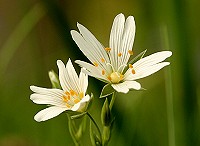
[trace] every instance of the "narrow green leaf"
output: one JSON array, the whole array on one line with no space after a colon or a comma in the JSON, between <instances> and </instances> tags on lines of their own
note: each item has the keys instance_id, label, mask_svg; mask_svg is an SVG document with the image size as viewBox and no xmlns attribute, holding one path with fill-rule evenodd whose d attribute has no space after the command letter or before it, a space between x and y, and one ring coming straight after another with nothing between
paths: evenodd
<instances>
[{"instance_id":1,"label":"narrow green leaf","mask_svg":"<svg viewBox=\"0 0 200 146\"><path fill-rule=\"evenodd\" d=\"M102 98L110 95L115 91L111 85L112 84L106 84L103 88L100 95L100 98Z\"/></svg>"},{"instance_id":2,"label":"narrow green leaf","mask_svg":"<svg viewBox=\"0 0 200 146\"><path fill-rule=\"evenodd\" d=\"M84 116L87 112L82 112L84 113L75 114L77 115L72 115L71 118L72 120L80 118Z\"/></svg>"},{"instance_id":3,"label":"narrow green leaf","mask_svg":"<svg viewBox=\"0 0 200 146\"><path fill-rule=\"evenodd\" d=\"M147 50L148 49L145 50L132 59L128 62L128 64L132 64L137 61L141 59L141 57L142 59L145 54Z\"/></svg>"}]
</instances>

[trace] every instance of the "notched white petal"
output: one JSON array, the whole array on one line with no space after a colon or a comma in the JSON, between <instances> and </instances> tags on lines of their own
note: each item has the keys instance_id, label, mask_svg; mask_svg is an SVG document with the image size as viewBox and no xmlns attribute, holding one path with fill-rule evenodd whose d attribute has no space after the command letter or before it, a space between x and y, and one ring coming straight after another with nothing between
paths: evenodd
<instances>
[{"instance_id":1,"label":"notched white petal","mask_svg":"<svg viewBox=\"0 0 200 146\"><path fill-rule=\"evenodd\" d=\"M137 62L133 64L134 69L136 70L138 68L142 68L150 66L161 62L164 61L164 60L172 55L172 52L170 51L162 51L160 52L159 52L152 54L137 61Z\"/></svg>"},{"instance_id":2,"label":"notched white petal","mask_svg":"<svg viewBox=\"0 0 200 146\"><path fill-rule=\"evenodd\" d=\"M127 88L131 89L140 90L141 88L141 84L135 81L125 81L124 84L126 84Z\"/></svg>"},{"instance_id":3,"label":"notched white petal","mask_svg":"<svg viewBox=\"0 0 200 146\"><path fill-rule=\"evenodd\" d=\"M45 121L55 117L60 114L64 111L68 109L67 108L55 107L57 106L52 106L50 107L49 107L45 109L42 110L35 115L34 118L37 122Z\"/></svg>"},{"instance_id":4,"label":"notched white petal","mask_svg":"<svg viewBox=\"0 0 200 146\"><path fill-rule=\"evenodd\" d=\"M129 90L127 86L125 85L127 84L120 83L118 84L111 84L112 87L118 92L124 93L128 93Z\"/></svg>"}]
</instances>

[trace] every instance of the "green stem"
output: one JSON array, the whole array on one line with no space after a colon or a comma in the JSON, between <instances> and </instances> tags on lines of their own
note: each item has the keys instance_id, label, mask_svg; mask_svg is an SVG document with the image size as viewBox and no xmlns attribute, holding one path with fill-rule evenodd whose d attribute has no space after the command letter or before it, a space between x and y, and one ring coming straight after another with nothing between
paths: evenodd
<instances>
[{"instance_id":1,"label":"green stem","mask_svg":"<svg viewBox=\"0 0 200 146\"><path fill-rule=\"evenodd\" d=\"M69 132L75 145L76 146L80 146L80 145L79 141L75 138L76 132L74 131L77 131L75 124L72 120L69 114L68 115L67 113L68 121Z\"/></svg>"},{"instance_id":2,"label":"green stem","mask_svg":"<svg viewBox=\"0 0 200 146\"><path fill-rule=\"evenodd\" d=\"M90 114L90 113L87 112L88 117L89 117L96 127L100 137L102 137L100 130L97 124L94 119Z\"/></svg>"},{"instance_id":3,"label":"green stem","mask_svg":"<svg viewBox=\"0 0 200 146\"><path fill-rule=\"evenodd\" d=\"M166 82L165 80L166 92L166 103L167 111L168 127L168 136L169 146L173 146L177 145L175 143L175 129L174 118L173 101L173 95L172 84L172 80L170 66L167 68L166 68L165 72L165 76ZM163 46L166 50L170 50L168 37L167 27L166 26L161 29L161 31L162 35L160 35L164 37L162 39L163 41Z\"/></svg>"},{"instance_id":4,"label":"green stem","mask_svg":"<svg viewBox=\"0 0 200 146\"><path fill-rule=\"evenodd\" d=\"M116 97L116 92L113 92L113 93L110 103L109 107L110 109L111 110L114 104Z\"/></svg>"}]
</instances>

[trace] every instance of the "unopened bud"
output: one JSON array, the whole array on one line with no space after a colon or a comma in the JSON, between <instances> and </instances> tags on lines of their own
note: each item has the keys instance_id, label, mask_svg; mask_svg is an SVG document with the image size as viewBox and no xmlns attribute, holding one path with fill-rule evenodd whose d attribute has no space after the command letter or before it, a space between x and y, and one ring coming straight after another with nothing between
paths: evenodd
<instances>
[{"instance_id":1,"label":"unopened bud","mask_svg":"<svg viewBox=\"0 0 200 146\"><path fill-rule=\"evenodd\" d=\"M58 75L52 70L53 71L49 71L49 77L52 84L52 87L55 88L59 88L60 89L61 88L60 83L58 77Z\"/></svg>"},{"instance_id":2,"label":"unopened bud","mask_svg":"<svg viewBox=\"0 0 200 146\"><path fill-rule=\"evenodd\" d=\"M102 108L101 115L101 120L103 125L105 126L109 126L111 122L111 114L108 101L107 98L106 99Z\"/></svg>"}]
</instances>

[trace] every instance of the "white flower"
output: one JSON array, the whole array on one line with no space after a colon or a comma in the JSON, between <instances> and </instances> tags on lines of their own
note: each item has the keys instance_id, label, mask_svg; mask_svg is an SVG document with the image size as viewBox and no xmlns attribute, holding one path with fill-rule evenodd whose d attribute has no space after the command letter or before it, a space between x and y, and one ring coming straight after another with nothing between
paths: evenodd
<instances>
[{"instance_id":1,"label":"white flower","mask_svg":"<svg viewBox=\"0 0 200 146\"><path fill-rule=\"evenodd\" d=\"M77 26L80 32L80 33L74 30L70 31L73 39L84 54L91 62L92 64L87 63L79 60L75 61L82 67L86 68L85 73L98 79L111 84L111 85L116 91L126 93L131 89L135 89L137 90L141 89L141 84L134 80L148 76L156 72L165 66L169 65L169 62L161 62L172 55L172 51L164 51L156 53L141 59L133 64L127 64L130 57L133 53L132 48L134 40L135 34L135 22L133 16L129 16L126 20L123 14L120 14L115 17L112 27L110 35L109 47L104 47L94 36L89 30L82 25L78 23ZM125 66L129 66L129 69L125 70Z\"/></svg>"},{"instance_id":2,"label":"white flower","mask_svg":"<svg viewBox=\"0 0 200 146\"><path fill-rule=\"evenodd\" d=\"M38 122L47 120L52 118L67 110L75 111L80 112L84 112L87 108L89 102L91 98L89 95L85 95L87 89L88 83L88 76L81 71L79 77L78 76L72 64L70 58L65 66L61 60L57 60L57 65L59 69L59 78L62 89L50 89L33 86L30 86L30 88L34 93L30 97L30 98L34 103L39 104L46 104L51 106L47 108L42 110L35 115L34 118Z\"/></svg>"}]
</instances>

